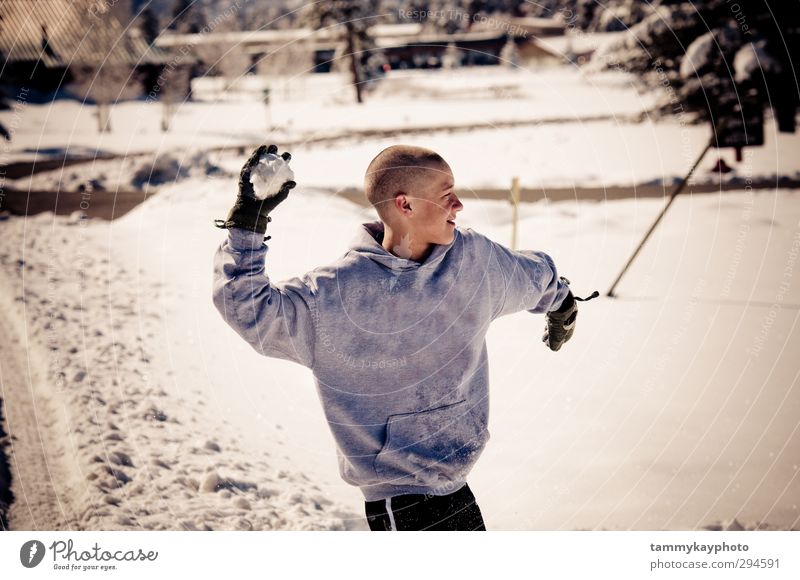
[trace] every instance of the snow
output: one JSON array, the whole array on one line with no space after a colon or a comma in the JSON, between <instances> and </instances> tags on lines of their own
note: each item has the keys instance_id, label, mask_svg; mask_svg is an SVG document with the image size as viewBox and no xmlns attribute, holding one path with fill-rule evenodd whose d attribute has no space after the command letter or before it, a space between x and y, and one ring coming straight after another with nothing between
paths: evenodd
<instances>
[{"instance_id":1,"label":"snow","mask_svg":"<svg viewBox=\"0 0 800 580\"><path fill-rule=\"evenodd\" d=\"M279 193L284 183L294 180L294 174L287 162L283 158L276 155L268 153L263 155L255 166L251 170L250 181L253 186L255 195L257 199L261 200L273 197Z\"/></svg>"},{"instance_id":2,"label":"snow","mask_svg":"<svg viewBox=\"0 0 800 580\"><path fill-rule=\"evenodd\" d=\"M211 223L227 213L236 196L238 171L247 154L207 153L205 147L266 140L253 124L264 107L251 101L186 103L176 119L178 130L165 136L157 131L158 111L141 102L118 105L111 116L119 133L99 136L92 131L91 108L63 102L25 106L8 152L11 159L82 147L125 153L124 162L102 161L28 178L39 186L101 178L110 190L156 163L166 176L155 195L113 223L47 213L4 221L0 263L0 317L3 394L20 501L11 510L13 529L365 529L361 494L339 478L334 445L307 368L259 356L225 324L211 302L211 258L225 234ZM697 529L705 526L797 528L800 520L798 348L800 204L795 190L743 190L679 197L618 288L619 298L580 303L575 337L555 354L540 342L545 319L524 313L496 320L488 334L492 397L489 445L469 479L490 529ZM339 188L359 186L370 158L391 142L418 144L438 150L452 166L464 205L457 222L507 244L511 237L511 209L507 202L480 199L470 192L485 187L506 188L515 174L525 187L668 181L683 174L708 137L707 127L665 122L630 123L614 115L646 109L653 100L637 95L620 75L582 77L569 69L538 74L472 71L394 76L395 86L362 110L310 82L298 103L275 94L274 119L295 119L294 136L404 125L479 124L470 130L358 136L335 144L296 142L290 149L299 185L273 214L267 271L275 281L295 276L342 256L360 223L374 219L373 211L341 199ZM657 197L594 202L576 200L520 204L519 246L549 252L577 295L605 292L663 205ZM778 133L770 121L764 148L746 149L743 163L730 162L740 178L799 174L798 138ZM570 121L493 129L491 122L523 119ZM491 168L474 162L476 154L492 157ZM589 121L581 118L598 112L609 118ZM520 98L493 98L502 89Z\"/></svg>"},{"instance_id":3,"label":"snow","mask_svg":"<svg viewBox=\"0 0 800 580\"><path fill-rule=\"evenodd\" d=\"M781 68L780 63L773 58L766 50L766 41L761 40L755 43L747 43L738 50L734 58L734 66L736 83L740 83L751 80L759 80L763 74L776 74L781 72Z\"/></svg>"},{"instance_id":4,"label":"snow","mask_svg":"<svg viewBox=\"0 0 800 580\"><path fill-rule=\"evenodd\" d=\"M717 48L715 36L713 32L707 32L694 40L688 47L681 61L680 68L680 76L685 79L691 78L703 73L708 68L712 55Z\"/></svg>"},{"instance_id":5,"label":"snow","mask_svg":"<svg viewBox=\"0 0 800 580\"><path fill-rule=\"evenodd\" d=\"M303 152L291 164L306 186L339 189L363 187L362 168L383 148L398 141L436 149L446 156L457 173L458 187L508 189L512 175L518 177L525 188L628 185L650 182L671 183L684 175L710 136L708 125L684 125L672 119L658 120L644 113L640 123L631 118L638 112L647 112L659 95L637 93L631 76L615 73L585 75L566 67L539 71L475 70L433 71L429 74L395 72L362 107L351 103L352 97L335 78L307 79L305 93L293 92L288 99L277 89L269 115L279 128L266 132L258 126L266 110L257 100L182 103L170 133L159 132L159 104L130 102L114 106L115 133L98 135L92 121L92 107L62 100L50 105L26 105L16 119L13 112L0 112L0 122L17 124L14 140L5 148L8 161L72 154L115 153L122 157L48 171L6 183L19 190L74 190L91 179L107 191L146 189L194 176L238 175L243 160L233 152L241 145L246 152L260 143L277 143L294 153L298 146ZM765 125L766 146L755 150L751 168L734 163L732 151L719 152L736 171L729 177L757 179L800 175L800 155L796 155L797 136L779 133L770 118ZM496 161L491 171L471 162L471 152L486 149ZM201 79L198 98L212 92L207 86L217 79ZM698 181L717 179L701 170L695 175ZM208 151L209 147L228 147L228 151Z\"/></svg>"},{"instance_id":6,"label":"snow","mask_svg":"<svg viewBox=\"0 0 800 580\"><path fill-rule=\"evenodd\" d=\"M593 33L574 30L567 34L560 36L545 37L537 38L537 43L542 46L565 58L565 59L574 54L582 54L591 53L595 51L603 51L608 46L618 43L625 38L627 31L609 32L593 32Z\"/></svg>"},{"instance_id":7,"label":"snow","mask_svg":"<svg viewBox=\"0 0 800 580\"><path fill-rule=\"evenodd\" d=\"M4 151L8 161L40 159L67 153L71 155L173 153L180 149L204 149L274 142L307 142L323 136L382 130L421 130L439 126L490 127L495 124L568 118L575 120L600 116L615 117L631 115L652 105L652 97L631 91L630 80L612 77L586 78L579 70L561 69L527 72L483 67L488 70L457 69L423 74L395 70L371 93L365 106L355 105L352 88L344 75L309 75L300 79L274 77L270 107L264 105L260 97L264 81L246 76L241 93L231 93L219 100L215 87L217 79L197 79L192 85L197 101L180 103L168 133L161 133L161 104L144 101L130 101L111 106L112 133L98 134L95 107L65 99L45 104L26 103L12 111L0 111L0 123L16 128L13 140Z\"/></svg>"},{"instance_id":8,"label":"snow","mask_svg":"<svg viewBox=\"0 0 800 580\"><path fill-rule=\"evenodd\" d=\"M797 526L797 455L800 445L797 429L797 309L800 293L796 284L780 285L800 246L798 196L789 190L681 197L622 284L618 300L599 299L581 306L575 338L556 354L541 345L542 318L522 314L498 320L489 331L492 392L491 442L470 479L491 529L690 529L735 517L749 525ZM226 326L210 303L210 259L223 234L209 225L236 197L233 178L212 181L196 180L169 187L119 220L72 226L50 214L8 221L7 249L1 257L5 284L17 284L3 296L25 297L25 312L6 307L31 334L30 348L49 353L48 378L38 392L64 413L73 440L63 451L72 469L77 525L102 529L171 528L258 529L359 526L361 494L338 479L333 445L307 370L287 362L259 357ZM578 294L605 289L662 204L656 199L521 205L521 246L549 251ZM276 213L267 270L275 280L298 274L343 253L356 225L370 218L368 211L302 185ZM510 236L510 208L503 202L468 200L458 221L506 243ZM63 291L48 299L47 285L55 277ZM25 259L23 288L16 259Z\"/></svg>"},{"instance_id":9,"label":"snow","mask_svg":"<svg viewBox=\"0 0 800 580\"><path fill-rule=\"evenodd\" d=\"M363 187L363 174L357 168L366 166L381 149L398 142L433 148L445 156L456 173L456 184L469 198L479 189L507 189L513 176L518 176L523 188L566 187L608 187L649 183L674 183L685 174L707 142L710 132L708 125L686 125L672 120L626 123L612 120L558 123L527 127L485 128L470 131L407 135L400 138L388 136L345 142L346 146L312 143L299 145L301 153L290 162L301 184L336 191ZM172 180L163 178L170 174L154 171L164 165L148 154L67 167L16 180L6 180L9 185L19 190L56 190L75 191L82 184L92 180L106 191L154 188L151 182L172 183L187 177L238 175L243 161L241 157L224 153L207 154L192 150L165 155L177 159L180 169L172 173ZM797 153L797 136L778 132L773 119L765 122L765 145L753 150L750 163L737 163L732 150L720 150L714 154L725 159L734 170L725 179L776 180L776 176L800 177L800 157ZM694 176L697 183L719 181L718 176L707 171L712 164L710 155ZM473 150L491 150L493 163L490 169L470 161Z\"/></svg>"}]
</instances>

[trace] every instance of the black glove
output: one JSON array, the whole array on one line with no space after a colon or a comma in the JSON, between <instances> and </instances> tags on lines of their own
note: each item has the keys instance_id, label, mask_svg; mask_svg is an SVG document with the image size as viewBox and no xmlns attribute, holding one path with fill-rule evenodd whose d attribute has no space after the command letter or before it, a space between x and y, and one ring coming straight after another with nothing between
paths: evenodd
<instances>
[{"instance_id":1,"label":"black glove","mask_svg":"<svg viewBox=\"0 0 800 580\"><path fill-rule=\"evenodd\" d=\"M215 225L222 229L239 228L262 234L266 232L267 225L270 220L269 214L278 205L287 198L290 190L296 186L296 182L292 181L285 182L279 192L274 196L261 200L256 198L250 178L251 170L259 161L264 154L277 154L278 148L275 144L263 145L256 149L242 168L239 181L239 192L235 203L226 220L215 220ZM287 163L291 158L290 153L284 152L281 156Z\"/></svg>"},{"instance_id":2,"label":"black glove","mask_svg":"<svg viewBox=\"0 0 800 580\"><path fill-rule=\"evenodd\" d=\"M568 341L573 335L577 313L577 303L571 291L570 291L557 311L548 312L546 315L547 324L544 332L543 340L551 350L558 351L564 343Z\"/></svg>"}]
</instances>

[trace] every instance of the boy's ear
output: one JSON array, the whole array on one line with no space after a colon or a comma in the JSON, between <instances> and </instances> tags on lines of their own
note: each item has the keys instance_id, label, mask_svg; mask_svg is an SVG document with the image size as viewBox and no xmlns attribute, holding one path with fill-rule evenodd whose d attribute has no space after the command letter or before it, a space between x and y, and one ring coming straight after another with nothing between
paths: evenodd
<instances>
[{"instance_id":1,"label":"boy's ear","mask_svg":"<svg viewBox=\"0 0 800 580\"><path fill-rule=\"evenodd\" d=\"M409 198L406 194L401 192L396 195L395 200L395 205L400 212L405 214L406 211L411 211L411 207Z\"/></svg>"}]
</instances>

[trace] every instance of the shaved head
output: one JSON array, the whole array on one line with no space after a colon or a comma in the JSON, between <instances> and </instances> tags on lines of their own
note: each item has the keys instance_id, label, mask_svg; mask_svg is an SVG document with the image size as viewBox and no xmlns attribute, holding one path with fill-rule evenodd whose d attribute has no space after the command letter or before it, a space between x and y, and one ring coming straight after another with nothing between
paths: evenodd
<instances>
[{"instance_id":1,"label":"shaved head","mask_svg":"<svg viewBox=\"0 0 800 580\"><path fill-rule=\"evenodd\" d=\"M426 148L406 145L395 145L382 150L371 162L365 174L365 193L368 200L376 209L380 217L385 221L390 214L391 202L398 194L412 195L434 176L439 174L444 170L449 171L449 166L439 154Z\"/></svg>"}]
</instances>

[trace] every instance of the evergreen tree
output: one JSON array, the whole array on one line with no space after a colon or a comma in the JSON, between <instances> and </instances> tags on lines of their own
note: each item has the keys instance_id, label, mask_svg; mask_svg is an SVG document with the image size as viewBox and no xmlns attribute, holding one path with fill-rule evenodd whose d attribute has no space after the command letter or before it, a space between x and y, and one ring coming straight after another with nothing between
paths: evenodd
<instances>
[{"instance_id":1,"label":"evergreen tree","mask_svg":"<svg viewBox=\"0 0 800 580\"><path fill-rule=\"evenodd\" d=\"M794 131L794 120L800 99L800 89L796 81L800 64L800 14L795 3L760 0L738 0L737 4L722 0L698 0L690 2L652 1L645 16L633 9L631 0L608 2L602 14L596 14L588 29L608 29L609 15L635 15L639 20L625 32L622 40L593 55L595 66L625 70L636 74L655 86L667 86L680 100L681 109L704 119L719 121L727 117L733 122L750 114L759 115L765 106L772 106L781 131Z\"/></svg>"}]
</instances>

